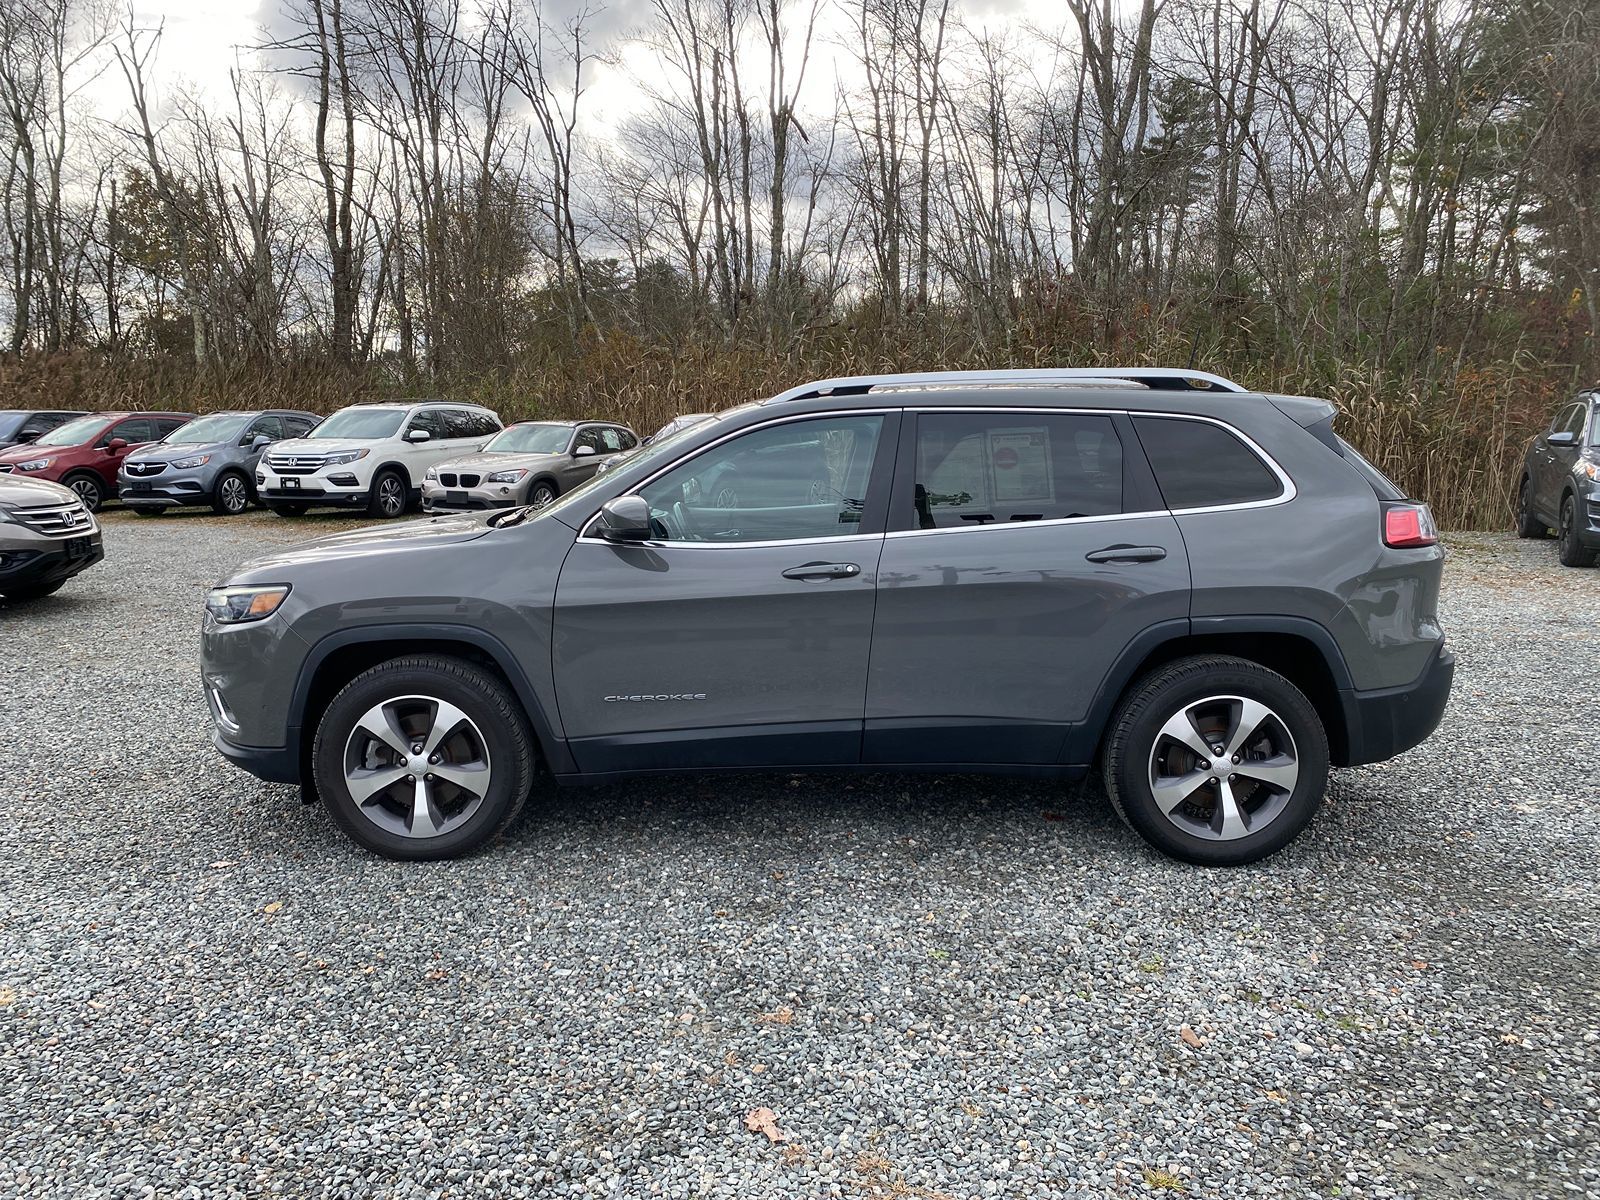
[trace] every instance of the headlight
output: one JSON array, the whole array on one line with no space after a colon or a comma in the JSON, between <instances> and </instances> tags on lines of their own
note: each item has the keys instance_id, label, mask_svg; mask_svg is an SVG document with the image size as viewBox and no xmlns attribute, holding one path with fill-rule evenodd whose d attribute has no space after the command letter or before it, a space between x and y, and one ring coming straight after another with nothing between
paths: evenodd
<instances>
[{"instance_id":1,"label":"headlight","mask_svg":"<svg viewBox=\"0 0 1600 1200\"><path fill-rule=\"evenodd\" d=\"M40 458L16 464L16 471L40 471L49 467L53 460L49 458Z\"/></svg>"},{"instance_id":2,"label":"headlight","mask_svg":"<svg viewBox=\"0 0 1600 1200\"><path fill-rule=\"evenodd\" d=\"M438 472L437 467L429 467L425 472L424 480L437 480L438 476Z\"/></svg>"},{"instance_id":3,"label":"headlight","mask_svg":"<svg viewBox=\"0 0 1600 1200\"><path fill-rule=\"evenodd\" d=\"M527 475L528 471L524 469L511 469L490 474L486 479L486 483L516 483Z\"/></svg>"},{"instance_id":4,"label":"headlight","mask_svg":"<svg viewBox=\"0 0 1600 1200\"><path fill-rule=\"evenodd\" d=\"M207 610L217 622L224 624L242 623L260 620L270 616L280 607L290 590L289 585L265 585L259 586L220 587L211 590L206 601Z\"/></svg>"},{"instance_id":5,"label":"headlight","mask_svg":"<svg viewBox=\"0 0 1600 1200\"><path fill-rule=\"evenodd\" d=\"M210 455L200 455L172 461L170 465L176 469L184 469L195 468L203 465L209 461Z\"/></svg>"},{"instance_id":6,"label":"headlight","mask_svg":"<svg viewBox=\"0 0 1600 1200\"><path fill-rule=\"evenodd\" d=\"M328 455L324 462L324 466L342 465L356 461L367 456L370 451L366 449L335 452Z\"/></svg>"},{"instance_id":7,"label":"headlight","mask_svg":"<svg viewBox=\"0 0 1600 1200\"><path fill-rule=\"evenodd\" d=\"M1577 466L1577 471L1592 481L1600 478L1600 462L1588 461L1582 461Z\"/></svg>"}]
</instances>

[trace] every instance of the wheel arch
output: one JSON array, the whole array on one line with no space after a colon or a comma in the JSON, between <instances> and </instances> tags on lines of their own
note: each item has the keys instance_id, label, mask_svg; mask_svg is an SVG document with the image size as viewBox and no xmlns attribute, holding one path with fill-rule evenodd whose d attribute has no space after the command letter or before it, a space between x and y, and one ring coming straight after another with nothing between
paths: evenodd
<instances>
[{"instance_id":1,"label":"wheel arch","mask_svg":"<svg viewBox=\"0 0 1600 1200\"><path fill-rule=\"evenodd\" d=\"M352 679L378 663L414 654L433 653L463 658L493 672L513 691L527 716L546 767L554 774L575 770L564 740L556 733L527 676L508 647L491 634L475 628L442 624L438 625L384 625L345 629L328 635L314 645L300 668L290 702L288 744L297 756L302 782L311 783L310 758L316 724L337 692Z\"/></svg>"},{"instance_id":2,"label":"wheel arch","mask_svg":"<svg viewBox=\"0 0 1600 1200\"><path fill-rule=\"evenodd\" d=\"M369 487L374 486L379 476L386 471L395 471L409 490L414 486L410 472L406 465L402 462L394 460L387 460L376 467L373 472L372 481Z\"/></svg>"},{"instance_id":3,"label":"wheel arch","mask_svg":"<svg viewBox=\"0 0 1600 1200\"><path fill-rule=\"evenodd\" d=\"M1210 654L1230 655L1255 662L1284 676L1305 694L1325 726L1331 762L1343 766L1351 760L1353 750L1349 715L1344 696L1354 688L1342 653L1328 629L1306 618L1261 616L1202 618L1164 622L1148 628L1131 641L1111 668L1092 701L1083 724L1068 739L1065 762L1088 763L1097 756L1113 712L1134 686L1153 670L1179 658Z\"/></svg>"}]
</instances>

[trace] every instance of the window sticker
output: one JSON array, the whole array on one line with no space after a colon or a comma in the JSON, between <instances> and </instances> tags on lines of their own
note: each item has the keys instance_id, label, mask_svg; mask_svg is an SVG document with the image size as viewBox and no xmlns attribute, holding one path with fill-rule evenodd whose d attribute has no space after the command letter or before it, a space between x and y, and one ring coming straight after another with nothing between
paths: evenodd
<instances>
[{"instance_id":1,"label":"window sticker","mask_svg":"<svg viewBox=\"0 0 1600 1200\"><path fill-rule=\"evenodd\" d=\"M992 500L997 503L1025 501L1050 501L1055 498L1048 428L1042 426L994 429L988 432L988 443Z\"/></svg>"}]
</instances>

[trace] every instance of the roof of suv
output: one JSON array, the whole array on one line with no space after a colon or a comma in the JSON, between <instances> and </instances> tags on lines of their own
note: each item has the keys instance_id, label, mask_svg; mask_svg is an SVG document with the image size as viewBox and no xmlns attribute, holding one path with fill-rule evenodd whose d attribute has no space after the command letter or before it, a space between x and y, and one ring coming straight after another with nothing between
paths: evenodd
<instances>
[{"instance_id":1,"label":"roof of suv","mask_svg":"<svg viewBox=\"0 0 1600 1200\"><path fill-rule=\"evenodd\" d=\"M475 409L491 413L494 411L485 405L474 402L454 401L438 399L362 402L345 406L350 408L408 410L419 407L434 406L443 406Z\"/></svg>"},{"instance_id":2,"label":"roof of suv","mask_svg":"<svg viewBox=\"0 0 1600 1200\"><path fill-rule=\"evenodd\" d=\"M1247 389L1233 381L1210 373L1175 368L1127 367L1055 368L903 373L839 377L800 385L761 402L771 403L833 395L864 394L887 391L942 391L950 389L1033 388L1131 389L1186 392L1219 392L1244 393Z\"/></svg>"}]
</instances>

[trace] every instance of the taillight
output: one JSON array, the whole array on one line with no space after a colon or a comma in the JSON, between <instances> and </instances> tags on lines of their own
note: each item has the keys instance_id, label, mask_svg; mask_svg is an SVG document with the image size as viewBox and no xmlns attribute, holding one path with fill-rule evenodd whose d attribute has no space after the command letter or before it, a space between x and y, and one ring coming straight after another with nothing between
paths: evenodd
<instances>
[{"instance_id":1,"label":"taillight","mask_svg":"<svg viewBox=\"0 0 1600 1200\"><path fill-rule=\"evenodd\" d=\"M1384 523L1384 543L1391 548L1417 548L1435 545L1438 541L1438 531L1430 511L1425 504L1405 501L1385 504L1383 513Z\"/></svg>"}]
</instances>

